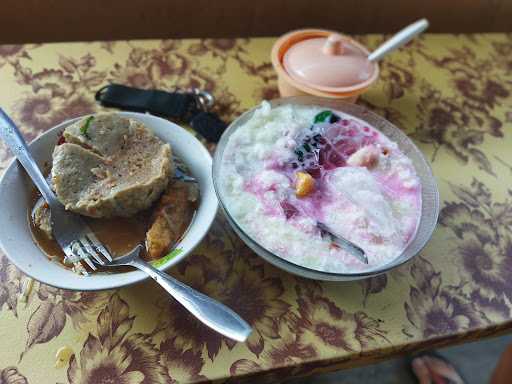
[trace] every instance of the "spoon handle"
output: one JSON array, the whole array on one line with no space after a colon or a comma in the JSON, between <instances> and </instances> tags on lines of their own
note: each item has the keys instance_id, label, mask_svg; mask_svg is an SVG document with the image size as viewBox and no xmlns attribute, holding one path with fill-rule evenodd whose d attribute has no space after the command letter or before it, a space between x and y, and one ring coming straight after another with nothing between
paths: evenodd
<instances>
[{"instance_id":1,"label":"spoon handle","mask_svg":"<svg viewBox=\"0 0 512 384\"><path fill-rule=\"evenodd\" d=\"M245 341L252 331L251 326L233 311L221 303L203 294L180 282L165 273L160 271L149 264L139 259L134 259L128 264L145 272L150 276L197 318L206 325L223 335L231 339L241 342Z\"/></svg>"},{"instance_id":2,"label":"spoon handle","mask_svg":"<svg viewBox=\"0 0 512 384\"><path fill-rule=\"evenodd\" d=\"M397 33L390 39L385 42L381 45L368 56L368 60L372 62L380 60L381 58L410 41L413 38L425 30L429 25L428 21L425 19L421 19L406 27Z\"/></svg>"},{"instance_id":3,"label":"spoon handle","mask_svg":"<svg viewBox=\"0 0 512 384\"><path fill-rule=\"evenodd\" d=\"M50 206L57 204L57 200L55 195L48 185L36 162L33 158L21 133L15 124L5 112L0 107L0 137L7 145L12 152L17 158L41 193L44 198Z\"/></svg>"}]
</instances>

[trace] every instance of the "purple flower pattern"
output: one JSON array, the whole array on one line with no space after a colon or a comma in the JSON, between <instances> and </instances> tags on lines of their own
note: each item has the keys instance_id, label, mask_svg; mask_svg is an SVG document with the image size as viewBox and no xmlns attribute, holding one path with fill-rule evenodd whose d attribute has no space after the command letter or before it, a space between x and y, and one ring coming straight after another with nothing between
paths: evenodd
<instances>
[{"instance_id":1,"label":"purple flower pattern","mask_svg":"<svg viewBox=\"0 0 512 384\"><path fill-rule=\"evenodd\" d=\"M404 129L429 157L439 181L443 201L439 227L425 252L396 271L361 282L342 284L313 282L293 277L262 261L238 239L221 216L196 251L171 271L176 277L231 306L252 324L254 331L246 344L236 344L203 326L158 288L147 288L148 305L143 312L126 289L101 293L71 292L36 284L27 305L20 305L19 298L25 277L0 254L0 326L23 327L26 338L0 371L0 384L36 382L23 368L36 359L53 359L55 344L72 343L73 355L60 374L61 381L84 384L105 382L138 383L201 382L232 377L233 382L249 381L271 382L308 371L348 365L353 358L372 359L396 349L406 349L433 340L446 342L462 337L470 338L500 328L510 320L512 296L511 192L505 180L512 175L512 158L497 145L508 138L512 116L510 35L455 37L441 43L430 35L411 41L409 48L381 64L381 81L359 101ZM14 91L4 105L29 140L65 119L102 110L94 101L94 92L109 81L145 88L182 89L197 87L213 93L217 100L215 110L228 122L262 99L277 98L276 77L267 57L273 40L203 39L137 42L81 43L79 51L31 45L0 46L0 74ZM4 169L10 156L0 143L0 168ZM374 48L382 38L366 35L364 42ZM456 164L463 172L443 170ZM49 60L37 61L43 55Z\"/></svg>"}]
</instances>

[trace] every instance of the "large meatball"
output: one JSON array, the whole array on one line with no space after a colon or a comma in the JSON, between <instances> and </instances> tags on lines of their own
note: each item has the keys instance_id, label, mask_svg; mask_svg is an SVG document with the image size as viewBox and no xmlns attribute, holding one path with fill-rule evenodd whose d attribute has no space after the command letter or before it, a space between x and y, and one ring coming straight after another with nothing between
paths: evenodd
<instances>
[{"instance_id":1,"label":"large meatball","mask_svg":"<svg viewBox=\"0 0 512 384\"><path fill-rule=\"evenodd\" d=\"M66 208L80 214L96 218L120 216L127 217L147 208L157 199L166 187L173 173L173 165L170 145L164 143L139 121L112 113L86 117L67 127L63 134L65 142L55 147L53 154L52 181L58 198Z\"/></svg>"}]
</instances>

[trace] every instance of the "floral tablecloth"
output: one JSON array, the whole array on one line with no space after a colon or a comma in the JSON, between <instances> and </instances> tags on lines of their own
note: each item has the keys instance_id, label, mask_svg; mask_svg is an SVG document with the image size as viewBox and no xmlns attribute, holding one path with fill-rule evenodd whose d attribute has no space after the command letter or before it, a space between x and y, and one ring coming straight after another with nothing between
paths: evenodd
<instances>
[{"instance_id":1,"label":"floral tablecloth","mask_svg":"<svg viewBox=\"0 0 512 384\"><path fill-rule=\"evenodd\" d=\"M246 344L235 344L202 326L152 282L118 290L95 293L65 291L36 283L27 301L19 299L25 277L0 254L0 383L152 383L216 381L269 380L368 363L391 355L437 345L460 342L508 330L512 325L512 150L512 35L500 34L473 35L425 35L383 61L381 80L359 101L406 131L430 160L441 191L442 207L439 225L426 249L413 261L385 275L355 283L323 283L301 279L281 271L264 262L243 245L220 216L197 251L171 271L175 276L232 307L254 326L254 332ZM28 140L65 119L99 110L93 99L94 91L108 82L165 89L197 87L210 91L217 97L217 111L228 121L264 98L276 98L276 78L268 59L273 39L133 41L0 46L0 103L20 126ZM384 36L360 36L360 40L374 48ZM0 168L4 168L10 159L4 145L0 143ZM55 353L64 346L66 352L56 361Z\"/></svg>"}]
</instances>

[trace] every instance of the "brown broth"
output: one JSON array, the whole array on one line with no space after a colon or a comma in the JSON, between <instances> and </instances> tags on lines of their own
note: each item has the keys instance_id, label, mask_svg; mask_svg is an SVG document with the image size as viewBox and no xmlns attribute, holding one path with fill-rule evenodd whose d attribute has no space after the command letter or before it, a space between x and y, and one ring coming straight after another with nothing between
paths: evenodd
<instances>
[{"instance_id":1,"label":"brown broth","mask_svg":"<svg viewBox=\"0 0 512 384\"><path fill-rule=\"evenodd\" d=\"M154 208L153 207L132 217L126 218L121 218L99 219L82 216L97 237L110 251L114 258L125 254L139 244L144 244L147 231L150 225L152 212ZM34 189L32 196L28 218L30 228L34 242L49 258L53 260L57 259L63 266L67 268L64 262L65 255L55 239L49 239L44 232L35 225L32 219L32 212L37 202L42 196ZM141 257L148 260L147 254L145 248L141 253ZM105 269L99 268L100 271L113 273L114 269ZM114 270L120 272L128 270L121 267Z\"/></svg>"}]
</instances>

